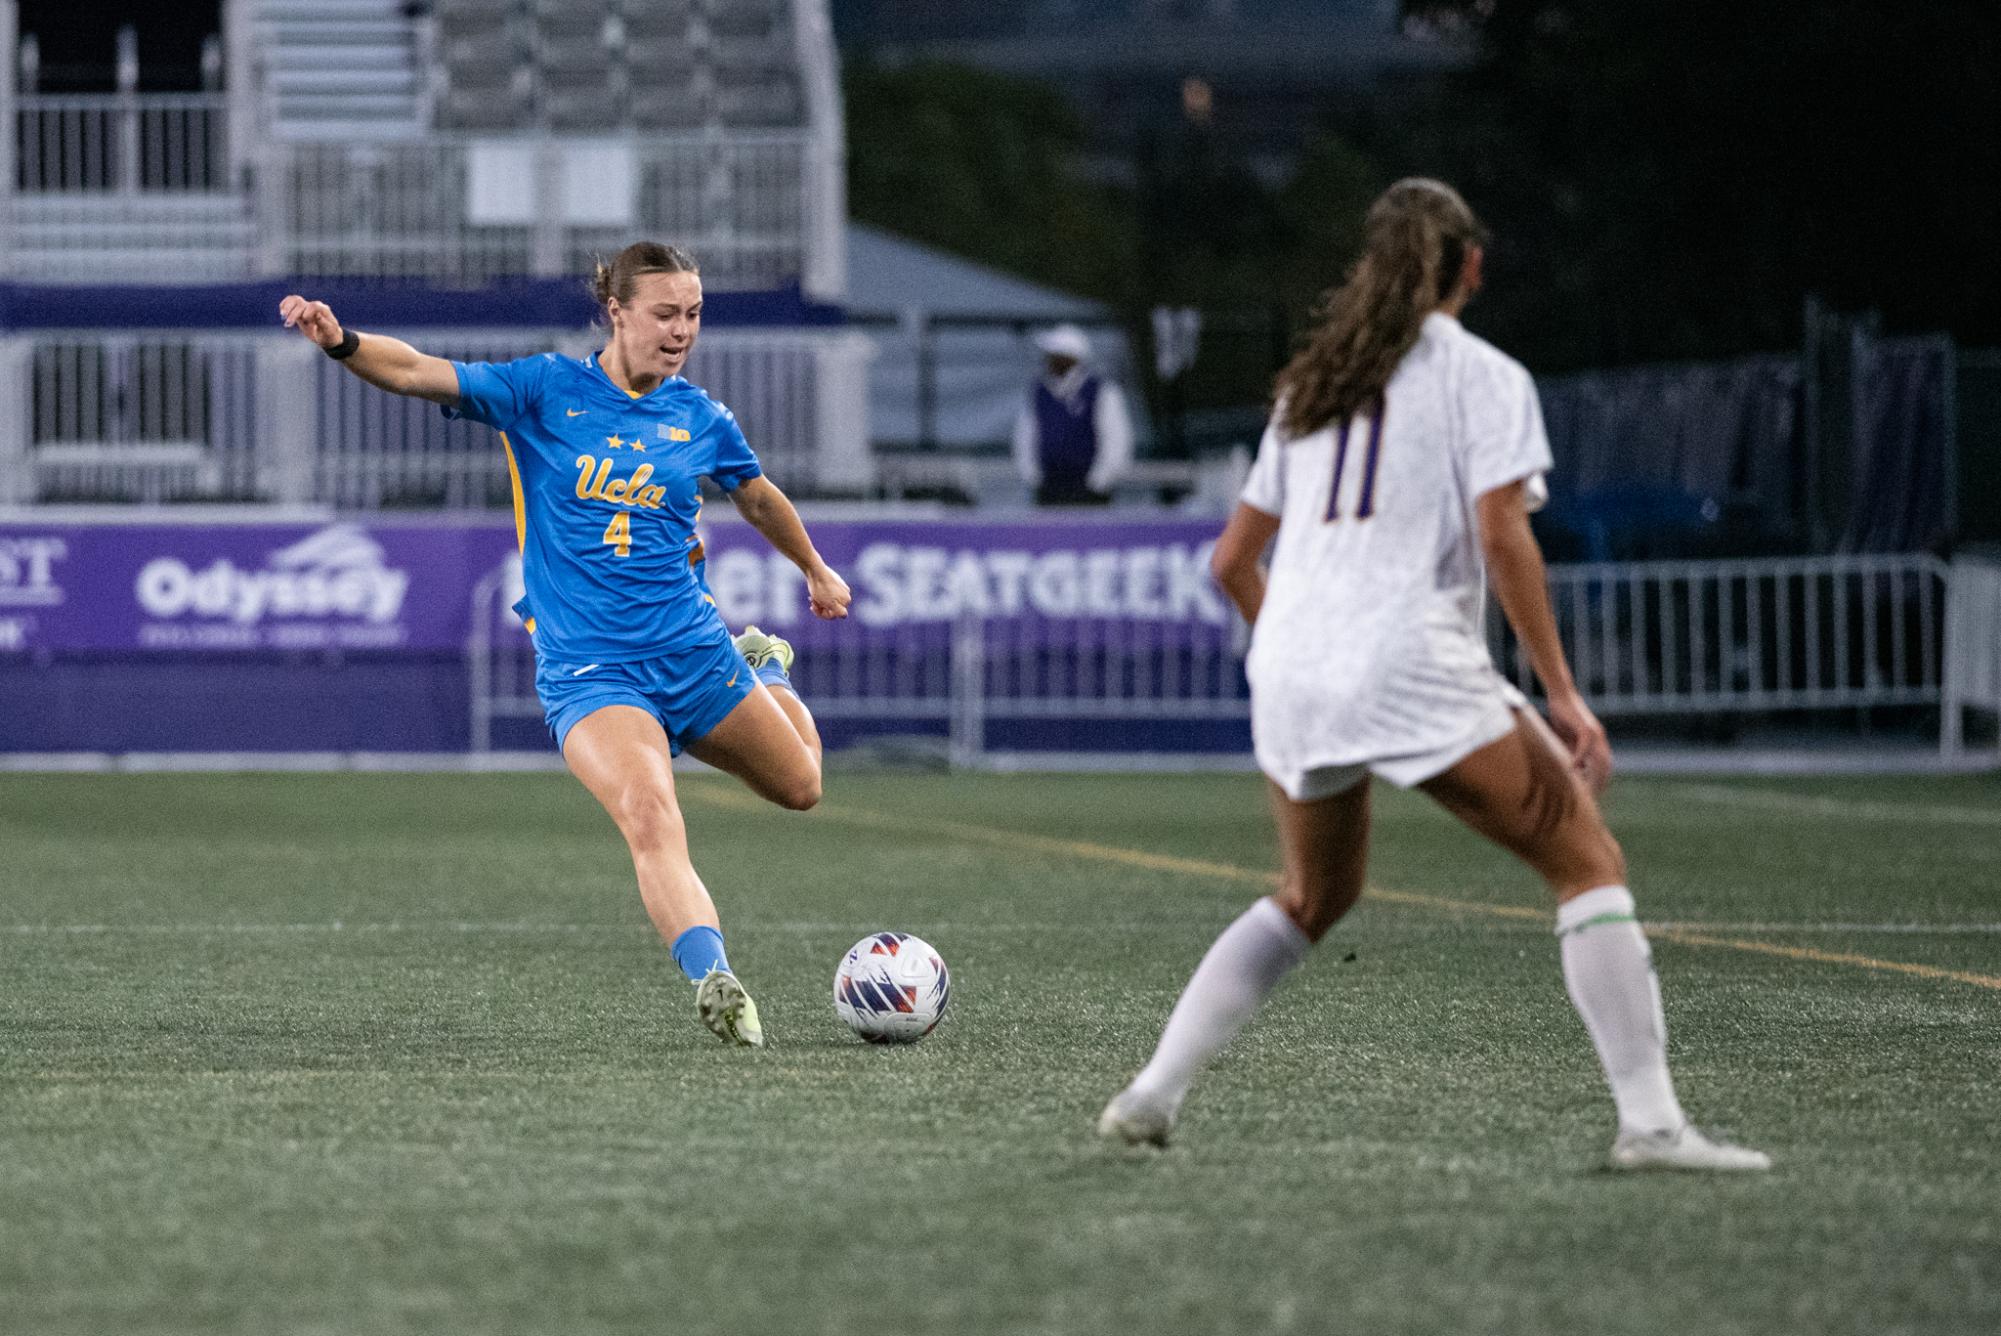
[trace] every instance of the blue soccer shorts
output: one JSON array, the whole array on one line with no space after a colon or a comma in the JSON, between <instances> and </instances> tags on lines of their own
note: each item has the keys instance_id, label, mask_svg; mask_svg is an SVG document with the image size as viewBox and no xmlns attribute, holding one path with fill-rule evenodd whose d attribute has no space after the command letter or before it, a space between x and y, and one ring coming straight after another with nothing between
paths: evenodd
<instances>
[{"instance_id":1,"label":"blue soccer shorts","mask_svg":"<svg viewBox=\"0 0 2001 1336\"><path fill-rule=\"evenodd\" d=\"M551 733L560 751L574 725L595 711L609 705L631 705L649 712L663 725L674 756L716 727L757 685L757 677L726 633L723 638L642 660L612 663L562 663L538 655L535 685Z\"/></svg>"}]
</instances>

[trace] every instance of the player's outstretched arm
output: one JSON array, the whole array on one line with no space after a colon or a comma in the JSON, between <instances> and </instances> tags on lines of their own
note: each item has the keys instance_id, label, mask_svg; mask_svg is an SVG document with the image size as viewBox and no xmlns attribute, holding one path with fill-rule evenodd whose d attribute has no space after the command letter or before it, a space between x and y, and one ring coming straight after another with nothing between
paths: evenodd
<instances>
[{"instance_id":1,"label":"player's outstretched arm","mask_svg":"<svg viewBox=\"0 0 2001 1336\"><path fill-rule=\"evenodd\" d=\"M829 620L847 617L851 595L847 583L819 556L795 508L781 490L766 477L760 476L740 485L731 495L740 513L775 549L794 563L805 574L810 607L816 616Z\"/></svg>"},{"instance_id":2,"label":"player's outstretched arm","mask_svg":"<svg viewBox=\"0 0 2001 1336\"><path fill-rule=\"evenodd\" d=\"M422 398L445 405L455 405L460 397L457 373L447 360L424 354L402 341L383 335L354 335L356 347L342 360L347 369L369 383L393 393ZM339 349L349 336L325 302L312 301L295 294L283 298L278 311L286 327L298 329L301 334L325 350Z\"/></svg>"},{"instance_id":3,"label":"player's outstretched arm","mask_svg":"<svg viewBox=\"0 0 2001 1336\"><path fill-rule=\"evenodd\" d=\"M1532 667L1544 687L1552 729L1570 751L1572 762L1594 793L1601 792L1610 779L1612 760L1607 734L1579 693L1566 660L1548 597L1546 569L1530 524L1524 483L1516 482L1481 494L1476 503L1482 549L1495 593L1509 624L1527 652Z\"/></svg>"}]
</instances>

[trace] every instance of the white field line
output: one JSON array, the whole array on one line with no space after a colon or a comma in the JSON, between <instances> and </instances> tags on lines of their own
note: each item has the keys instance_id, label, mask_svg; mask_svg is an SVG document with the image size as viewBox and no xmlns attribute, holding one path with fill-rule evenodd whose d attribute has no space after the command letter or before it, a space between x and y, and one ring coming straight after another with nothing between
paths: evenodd
<instances>
[{"instance_id":1,"label":"white field line","mask_svg":"<svg viewBox=\"0 0 2001 1336\"><path fill-rule=\"evenodd\" d=\"M1710 803L1833 818L2001 828L2001 802L1992 808L1889 803L1798 794L1729 785L1674 782L1649 786L1654 790Z\"/></svg>"}]
</instances>

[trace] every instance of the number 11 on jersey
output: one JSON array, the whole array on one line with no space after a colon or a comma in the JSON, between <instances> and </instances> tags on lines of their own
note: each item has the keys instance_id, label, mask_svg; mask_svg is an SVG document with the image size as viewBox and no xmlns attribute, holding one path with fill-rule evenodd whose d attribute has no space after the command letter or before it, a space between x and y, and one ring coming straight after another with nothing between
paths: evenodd
<instances>
[{"instance_id":1,"label":"number 11 on jersey","mask_svg":"<svg viewBox=\"0 0 2001 1336\"><path fill-rule=\"evenodd\" d=\"M1386 407L1378 400L1368 415L1369 431L1363 467L1361 489L1355 516L1358 520L1366 520L1372 517L1375 507L1375 488ZM1325 522L1337 522L1343 517L1339 514L1340 492L1352 421L1342 422L1337 435L1333 470Z\"/></svg>"},{"instance_id":2,"label":"number 11 on jersey","mask_svg":"<svg viewBox=\"0 0 2001 1336\"><path fill-rule=\"evenodd\" d=\"M604 533L603 543L614 548L615 555L622 558L631 554L630 512L620 511L614 515Z\"/></svg>"}]
</instances>

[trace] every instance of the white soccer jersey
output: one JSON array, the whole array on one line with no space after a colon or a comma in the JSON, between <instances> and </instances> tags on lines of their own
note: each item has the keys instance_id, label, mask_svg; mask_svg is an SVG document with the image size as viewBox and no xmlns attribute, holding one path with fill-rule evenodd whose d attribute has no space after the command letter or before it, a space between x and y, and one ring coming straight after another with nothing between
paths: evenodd
<instances>
[{"instance_id":1,"label":"white soccer jersey","mask_svg":"<svg viewBox=\"0 0 2001 1336\"><path fill-rule=\"evenodd\" d=\"M1483 575L1473 503L1485 491L1528 479L1531 507L1542 504L1551 457L1534 385L1525 368L1442 313L1433 313L1388 383L1380 409L1287 443L1275 425L1267 429L1241 500L1282 520L1247 664L1253 695L1253 733L1260 765L1282 784L1310 769L1415 757L1451 748L1493 716L1496 700L1514 697L1491 663L1480 629Z\"/></svg>"}]
</instances>

